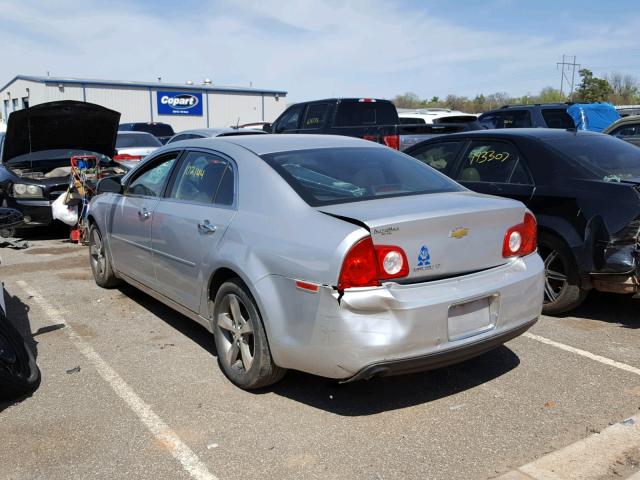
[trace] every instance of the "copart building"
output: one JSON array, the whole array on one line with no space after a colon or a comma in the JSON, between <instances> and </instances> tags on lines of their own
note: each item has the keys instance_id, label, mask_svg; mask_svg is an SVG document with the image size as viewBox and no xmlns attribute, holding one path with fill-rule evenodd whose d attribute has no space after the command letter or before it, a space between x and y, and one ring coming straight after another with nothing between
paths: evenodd
<instances>
[{"instance_id":1,"label":"copart building","mask_svg":"<svg viewBox=\"0 0 640 480\"><path fill-rule=\"evenodd\" d=\"M153 82L115 81L18 75L0 89L0 116L5 122L11 112L42 103L59 100L79 100L97 104L121 112L121 122L161 122L170 124L177 131L194 128L221 127L256 122L272 122L285 108L286 91L251 88L217 86L206 80L202 85Z\"/></svg>"}]
</instances>

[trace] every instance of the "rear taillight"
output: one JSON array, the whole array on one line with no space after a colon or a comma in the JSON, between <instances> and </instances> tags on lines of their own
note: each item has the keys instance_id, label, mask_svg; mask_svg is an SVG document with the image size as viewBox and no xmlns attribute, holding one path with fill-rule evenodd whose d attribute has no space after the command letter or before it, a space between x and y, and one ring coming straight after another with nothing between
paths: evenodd
<instances>
[{"instance_id":1,"label":"rear taillight","mask_svg":"<svg viewBox=\"0 0 640 480\"><path fill-rule=\"evenodd\" d=\"M400 139L399 135L386 135L383 137L383 141L385 145L393 149L398 150L400 149Z\"/></svg>"},{"instance_id":2,"label":"rear taillight","mask_svg":"<svg viewBox=\"0 0 640 480\"><path fill-rule=\"evenodd\" d=\"M534 216L530 212L526 212L522 223L510 228L506 233L503 242L502 256L505 258L528 255L536 250L537 246L537 224Z\"/></svg>"},{"instance_id":3,"label":"rear taillight","mask_svg":"<svg viewBox=\"0 0 640 480\"><path fill-rule=\"evenodd\" d=\"M375 249L378 261L378 279L387 279L403 277L409 274L409 269L408 262L404 252L401 248L394 246L375 246Z\"/></svg>"},{"instance_id":4,"label":"rear taillight","mask_svg":"<svg viewBox=\"0 0 640 480\"><path fill-rule=\"evenodd\" d=\"M364 135L362 138L366 140L377 142L377 139L378 137L374 135Z\"/></svg>"},{"instance_id":5,"label":"rear taillight","mask_svg":"<svg viewBox=\"0 0 640 480\"><path fill-rule=\"evenodd\" d=\"M361 103L375 103L376 101L375 99L371 98L360 98L358 101Z\"/></svg>"},{"instance_id":6,"label":"rear taillight","mask_svg":"<svg viewBox=\"0 0 640 480\"><path fill-rule=\"evenodd\" d=\"M408 261L404 252L401 248L394 246L374 246L371 237L366 237L354 245L347 254L343 262L337 289L342 290L348 288L356 287L379 286L381 280L404 277L409 273Z\"/></svg>"},{"instance_id":7,"label":"rear taillight","mask_svg":"<svg viewBox=\"0 0 640 480\"><path fill-rule=\"evenodd\" d=\"M140 155L120 154L118 154L113 157L113 160L118 161L133 161L140 160L144 157Z\"/></svg>"}]
</instances>

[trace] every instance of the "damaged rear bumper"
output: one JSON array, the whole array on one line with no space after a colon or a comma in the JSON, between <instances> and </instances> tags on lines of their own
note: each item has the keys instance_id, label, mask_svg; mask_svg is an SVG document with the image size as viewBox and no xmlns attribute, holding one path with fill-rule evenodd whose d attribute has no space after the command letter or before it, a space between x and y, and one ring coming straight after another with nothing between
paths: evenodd
<instances>
[{"instance_id":1,"label":"damaged rear bumper","mask_svg":"<svg viewBox=\"0 0 640 480\"><path fill-rule=\"evenodd\" d=\"M269 275L255 284L274 362L281 367L299 370L325 377L348 381L379 375L385 375L431 369L466 360L498 346L523 332L533 324L541 313L544 281L542 260L536 253L487 270L457 277L415 284L386 284L382 286L348 290L342 295L326 285L314 293L297 289L293 279ZM473 311L483 311L480 315L487 323L471 323L459 328L457 312L465 309L465 304ZM475 308L470 304L487 306Z\"/></svg>"},{"instance_id":2,"label":"damaged rear bumper","mask_svg":"<svg viewBox=\"0 0 640 480\"><path fill-rule=\"evenodd\" d=\"M350 378L341 383L348 383L359 380L364 380L379 376L388 376L426 371L441 368L468 360L487 352L519 336L530 328L537 322L536 318L524 324L487 339L484 338L443 351L435 352L422 356L399 360L385 361L369 365Z\"/></svg>"}]
</instances>

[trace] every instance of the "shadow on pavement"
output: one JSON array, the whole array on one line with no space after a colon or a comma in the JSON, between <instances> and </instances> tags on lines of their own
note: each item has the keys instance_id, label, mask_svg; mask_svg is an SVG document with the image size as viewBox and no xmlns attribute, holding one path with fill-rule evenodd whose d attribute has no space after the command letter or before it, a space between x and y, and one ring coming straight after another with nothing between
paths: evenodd
<instances>
[{"instance_id":1,"label":"shadow on pavement","mask_svg":"<svg viewBox=\"0 0 640 480\"><path fill-rule=\"evenodd\" d=\"M494 350L460 364L437 370L413 374L379 378L347 384L299 372L289 372L282 381L263 391L265 393L272 392L295 401L342 416L363 416L410 407L416 405L426 403L470 389L503 375L518 366L520 362L518 356L505 345Z\"/></svg>"},{"instance_id":2,"label":"shadow on pavement","mask_svg":"<svg viewBox=\"0 0 640 480\"><path fill-rule=\"evenodd\" d=\"M37 342L31 332L29 313L30 308L19 297L11 295L5 290L5 303L7 311L7 315L8 321L12 324L25 340L27 345L32 351L37 360L38 351L37 348ZM0 401L0 413L8 407L21 401L31 396L31 394L8 401Z\"/></svg>"},{"instance_id":3,"label":"shadow on pavement","mask_svg":"<svg viewBox=\"0 0 640 480\"><path fill-rule=\"evenodd\" d=\"M123 284L122 286L118 287L119 291L159 318L179 332L192 340L205 350L213 355L217 355L214 338L212 334L196 322L172 309L143 292L127 284Z\"/></svg>"},{"instance_id":4,"label":"shadow on pavement","mask_svg":"<svg viewBox=\"0 0 640 480\"><path fill-rule=\"evenodd\" d=\"M33 227L27 228L17 228L15 238L28 241L31 240L62 240L69 239L70 227L62 223L57 221L48 226Z\"/></svg>"},{"instance_id":5,"label":"shadow on pavement","mask_svg":"<svg viewBox=\"0 0 640 480\"><path fill-rule=\"evenodd\" d=\"M619 325L623 328L636 329L640 328L640 318L637 313L640 306L640 299L635 299L630 295L624 295L605 293L592 291L588 297L582 305L574 310L561 315L556 316L560 318L575 317L584 319L595 320Z\"/></svg>"},{"instance_id":6,"label":"shadow on pavement","mask_svg":"<svg viewBox=\"0 0 640 480\"><path fill-rule=\"evenodd\" d=\"M281 382L267 388L253 392L258 395L268 393L274 393L298 402L339 415L348 416L364 416L426 403L470 389L501 376L517 367L520 361L517 355L504 345L494 350L460 364L437 370L409 375L379 378L341 385L337 381L291 370ZM133 287L124 285L118 288L122 293L215 356L216 350L213 335L200 325Z\"/></svg>"}]
</instances>

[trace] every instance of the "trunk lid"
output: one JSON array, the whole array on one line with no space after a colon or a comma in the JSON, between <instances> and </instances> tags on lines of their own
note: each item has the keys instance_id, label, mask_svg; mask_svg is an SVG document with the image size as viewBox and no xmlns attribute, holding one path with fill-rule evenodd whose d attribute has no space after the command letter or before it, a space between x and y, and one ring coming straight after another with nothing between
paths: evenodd
<instances>
[{"instance_id":1,"label":"trunk lid","mask_svg":"<svg viewBox=\"0 0 640 480\"><path fill-rule=\"evenodd\" d=\"M59 149L82 150L102 154L112 158L114 153L120 113L94 104L77 101L57 101L38 105L11 113L8 120L2 156L2 163L18 156L40 151Z\"/></svg>"},{"instance_id":2,"label":"trunk lid","mask_svg":"<svg viewBox=\"0 0 640 480\"><path fill-rule=\"evenodd\" d=\"M391 245L401 247L406 254L409 265L409 275L399 281L429 279L460 275L498 266L507 262L502 256L502 249L505 233L510 227L523 222L525 206L517 201L469 192L451 192L355 202L319 207L318 211L366 225L370 231L374 245Z\"/></svg>"}]
</instances>

